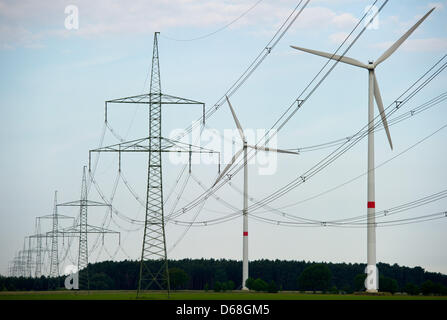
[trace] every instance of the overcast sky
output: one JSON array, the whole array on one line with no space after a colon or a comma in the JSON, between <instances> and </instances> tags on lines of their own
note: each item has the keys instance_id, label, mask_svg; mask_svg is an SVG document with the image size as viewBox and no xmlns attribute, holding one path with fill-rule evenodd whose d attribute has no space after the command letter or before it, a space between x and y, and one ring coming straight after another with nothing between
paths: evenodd
<instances>
[{"instance_id":1,"label":"overcast sky","mask_svg":"<svg viewBox=\"0 0 447 320\"><path fill-rule=\"evenodd\" d=\"M57 189L59 202L79 200L82 166L88 164L88 151L99 145L104 127L104 101L148 92L154 31L160 31L159 46L162 89L164 93L205 102L208 107L214 105L268 42L299 1L286 0L276 1L237 0L219 1L182 0L162 1L16 1L0 0L0 144L0 273L6 274L9 262L23 245L24 237L35 233L35 217L52 213L53 193ZM292 45L333 52L359 20L373 0L313 0L264 62L231 99L243 129L262 130L271 127L325 63L325 59L290 49ZM432 2L420 0L404 1L390 0L379 14L377 28L368 29L346 55L364 62L377 59L383 52L432 7L438 7L397 52L375 70L385 107L393 101L447 52L447 1ZM279 133L277 143L280 148L295 148L316 145L352 135L367 123L367 74L365 70L339 64L319 88ZM339 262L366 262L366 228L289 227L267 224L249 219L249 259L290 259ZM324 221L351 217L366 214L366 176L306 203L301 201L339 185L365 172L367 144L365 139L330 166L302 185L269 205L278 208L300 202L283 210L289 214ZM383 210L447 189L446 152L447 128L376 170L376 209ZM420 266L430 271L447 273L446 219L377 229L377 261L408 266ZM242 259L242 217L212 226L187 228L170 223L167 227L169 258L221 258ZM107 234L104 245L94 236L89 237L90 262L108 259L136 259L140 256L143 230L114 214L110 217L104 210L90 208L89 223L121 232L121 248L116 237ZM391 152L383 130L376 134L376 165L390 159L446 124L447 110L444 102L390 128L394 148ZM329 148L295 156L279 154L273 175L260 175L257 163L249 165L249 193L252 200L261 199L299 176L333 150ZM195 164L184 191L180 192L187 174L175 185L182 167L164 155L164 177L165 215L180 210L203 191L199 183L210 188L216 177L217 165ZM129 140L148 136L148 106L114 105L109 108L109 125L122 137ZM234 212L224 201L241 210L242 206L242 174L216 193L219 199L210 197L195 220L202 221L218 218ZM147 154L125 154L122 160L122 174L135 193L145 199ZM168 136L176 129L182 129L201 116L201 106L166 106L163 112L163 135ZM118 171L117 155L100 156L94 178L109 201ZM120 179L112 202L119 213L137 220L144 220L144 210ZM446 91L447 75L443 72L394 115L403 114ZM223 131L236 128L226 103L207 122L207 127ZM446 199L397 214L394 219L404 219L447 210ZM75 4L79 14L79 29L65 28L65 7ZM77 261L76 240L67 255L68 239L60 243L62 266ZM261 207L255 214L274 220L285 220L283 216ZM110 131L106 131L102 146L120 142ZM183 221L193 221L196 210L177 217ZM92 200L103 201L93 186L89 195ZM60 209L61 214L77 216L78 210ZM49 231L50 223L42 225L43 231Z\"/></svg>"}]
</instances>

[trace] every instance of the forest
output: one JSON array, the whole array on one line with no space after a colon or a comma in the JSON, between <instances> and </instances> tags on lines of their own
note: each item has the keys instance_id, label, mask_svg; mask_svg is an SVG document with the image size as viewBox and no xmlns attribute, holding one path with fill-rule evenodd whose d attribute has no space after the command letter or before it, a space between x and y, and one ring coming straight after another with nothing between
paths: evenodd
<instances>
[{"instance_id":1,"label":"forest","mask_svg":"<svg viewBox=\"0 0 447 320\"><path fill-rule=\"evenodd\" d=\"M271 260L258 260L249 262L250 277L247 282L247 286L252 290L273 292L282 291L317 291L339 293L351 293L364 290L365 264L351 263L323 263L301 261ZM220 291L240 289L242 277L241 273L242 265L241 261L222 259L184 259L180 260L169 260L170 287L174 290L211 290ZM439 273L428 272L420 267L410 267L378 263L379 275L379 290L393 293L398 292L405 292L409 294L447 294L447 275ZM123 261L105 261L87 265L89 289L94 290L133 290L137 288L140 263L136 261L125 260ZM57 278L31 278L21 277L17 278L0 276L0 291L35 290L52 290L64 287L64 275ZM159 270L161 266L161 261L148 261L152 270ZM86 269L80 271L80 277L85 276ZM81 284L81 289L86 289L85 284Z\"/></svg>"}]
</instances>

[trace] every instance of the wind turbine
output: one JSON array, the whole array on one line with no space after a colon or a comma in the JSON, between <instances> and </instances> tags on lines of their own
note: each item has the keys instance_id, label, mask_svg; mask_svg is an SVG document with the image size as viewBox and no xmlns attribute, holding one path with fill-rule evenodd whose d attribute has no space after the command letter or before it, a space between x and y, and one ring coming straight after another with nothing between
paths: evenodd
<instances>
[{"instance_id":1,"label":"wind turbine","mask_svg":"<svg viewBox=\"0 0 447 320\"><path fill-rule=\"evenodd\" d=\"M217 184L230 168L241 154L243 153L244 172L244 181L243 204L243 261L242 284L242 290L249 290L246 286L246 281L248 278L248 212L248 165L247 152L248 148L270 152L293 154L297 155L299 153L296 152L278 149L253 145L248 144L241 125L229 100L227 96L226 97L227 101L243 143L243 147L237 152L233 156L231 160L218 177L213 187Z\"/></svg>"},{"instance_id":2,"label":"wind turbine","mask_svg":"<svg viewBox=\"0 0 447 320\"><path fill-rule=\"evenodd\" d=\"M354 59L344 56L339 56L324 52L292 46L292 48L331 59L362 68L367 69L369 74L368 116L369 125L368 126L368 164L367 187L367 269L368 277L365 286L368 292L378 292L378 274L376 264L376 243L375 220L375 184L374 161L374 99L376 101L391 149L393 149L391 138L379 88L375 73L375 68L381 63L391 56L401 45L419 26L433 11L436 8L432 8L412 27L374 62L370 62L366 64Z\"/></svg>"}]
</instances>

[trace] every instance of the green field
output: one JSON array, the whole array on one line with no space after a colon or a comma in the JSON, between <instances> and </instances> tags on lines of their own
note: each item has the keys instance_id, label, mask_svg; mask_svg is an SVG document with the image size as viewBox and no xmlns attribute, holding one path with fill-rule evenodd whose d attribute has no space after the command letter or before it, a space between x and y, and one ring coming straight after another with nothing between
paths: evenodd
<instances>
[{"instance_id":1,"label":"green field","mask_svg":"<svg viewBox=\"0 0 447 320\"><path fill-rule=\"evenodd\" d=\"M357 295L353 294L349 295L327 294L308 294L296 292L264 293L235 291L222 293L199 291L178 291L170 293L170 300L447 300L447 296L418 296L396 295L380 295L376 296L370 295ZM0 300L136 300L136 291L32 291L16 291L14 292L0 292ZM146 292L138 299L155 300L164 300L168 299L167 294L153 291L151 292Z\"/></svg>"}]
</instances>

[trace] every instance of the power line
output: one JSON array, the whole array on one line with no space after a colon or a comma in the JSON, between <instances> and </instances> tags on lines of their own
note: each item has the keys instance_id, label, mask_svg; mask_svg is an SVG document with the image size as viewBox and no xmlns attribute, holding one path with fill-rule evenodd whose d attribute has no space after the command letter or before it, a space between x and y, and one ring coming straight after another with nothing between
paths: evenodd
<instances>
[{"instance_id":1,"label":"power line","mask_svg":"<svg viewBox=\"0 0 447 320\"><path fill-rule=\"evenodd\" d=\"M344 56L347 52L358 39L360 35L364 32L369 24L375 17L383 8L388 1L386 0L381 6L376 13L364 27L359 34L351 43L348 47L343 53L342 56ZM360 24L365 18L369 12L366 12L353 29L342 44L334 53L334 55L338 52L341 47L353 33L357 29ZM334 65L326 73L322 80L321 80L307 96L306 99L308 99L315 91L318 86L321 85L322 81L331 73L338 61L335 61ZM220 180L222 181L214 187L214 189L208 192L213 193L229 181L229 178L225 179L225 178ZM188 208L196 206L200 201L204 201L203 200L204 193L192 201L195 202L189 206L187 206ZM286 111L275 123L272 128L279 122L290 109L290 106ZM244 164L241 164L237 169L233 170L235 175L243 168ZM322 71L328 63L328 61L323 67L317 74L311 82L311 84ZM288 117L280 126L281 129L285 124L292 117ZM250 159L257 153L252 151L250 149L249 153L251 153ZM298 107L293 113L293 114L301 107L302 103L299 103ZM306 91L309 85L301 92L300 96ZM291 106L293 106L298 99L295 99ZM221 100L225 101L225 95ZM377 0L372 4L374 5L379 0ZM230 173L230 180L232 175Z\"/></svg>"},{"instance_id":2,"label":"power line","mask_svg":"<svg viewBox=\"0 0 447 320\"><path fill-rule=\"evenodd\" d=\"M304 183L306 180L319 172L346 152L366 136L367 131L363 130L368 126L368 124L359 130L359 133L355 135L356 138L345 143L340 147L333 151L304 173L276 191L249 207L250 210L254 210L265 204L273 201L282 196L291 190ZM398 106L391 110L387 116L395 112L408 102L411 99L423 88L445 69L447 62L442 65L431 74L430 73L444 60L447 55L445 55L432 66L421 76L394 101L401 101ZM243 164L229 173L229 178L223 179L221 183L217 184L214 189L210 189L197 197L183 208L182 209L183 211L187 211L193 208L202 201L204 196L214 193L230 180L233 175L237 173L243 168ZM396 104L394 102L384 110L387 110ZM380 116L379 114L376 118Z\"/></svg>"},{"instance_id":3,"label":"power line","mask_svg":"<svg viewBox=\"0 0 447 320\"><path fill-rule=\"evenodd\" d=\"M262 203L268 203L274 201L298 186L324 169L355 145L367 135L367 130L363 130L367 125L359 131L364 133L345 143L325 157L305 172L284 186L280 188L263 199L255 206L258 206ZM395 101L401 101L398 107L394 107L391 111L387 113L387 117L398 110L403 105L407 103L411 99L423 88L429 83L446 68L447 62L446 62L432 74L425 81L412 91L402 101L403 94ZM384 110L387 111L393 106L395 106L395 102L393 102ZM414 87L422 78L421 76L410 88ZM408 88L404 93L405 94L409 92ZM254 205L249 209L253 209ZM241 166L237 169L240 170ZM446 57L445 55L442 59ZM376 118L380 116L379 114ZM425 77L426 73L423 77Z\"/></svg>"},{"instance_id":4,"label":"power line","mask_svg":"<svg viewBox=\"0 0 447 320\"><path fill-rule=\"evenodd\" d=\"M301 7L303 0L301 0L294 8L290 14L278 29L273 36L256 57L237 79L218 100L214 105L208 108L205 113L205 119L209 119L225 102L225 96L231 97L248 79L272 51L301 14L311 0L307 0ZM176 137L177 141L185 136L185 135L190 133L196 127L202 123L202 118L200 118L191 125L186 128L183 133Z\"/></svg>"},{"instance_id":5,"label":"power line","mask_svg":"<svg viewBox=\"0 0 447 320\"><path fill-rule=\"evenodd\" d=\"M349 180L334 187L328 189L315 195L308 197L302 200L285 205L279 207L273 208L269 206L264 206L269 209L266 211L277 210L293 207L300 204L310 201L327 194L338 189L347 185L359 179L367 174L367 172L365 172ZM405 149L399 153L378 165L373 169L376 170L385 165L406 153L427 140L447 127L447 124L445 124L427 136L426 136L412 145ZM235 186L231 185L231 187L240 193L242 193L242 190L236 188ZM282 211L279 212L283 213Z\"/></svg>"},{"instance_id":6,"label":"power line","mask_svg":"<svg viewBox=\"0 0 447 320\"><path fill-rule=\"evenodd\" d=\"M227 28L239 20L247 14L262 2L264 0L259 0L255 3L245 11L239 16L233 20L223 26L212 32L197 37L186 39L181 39L169 36L162 35L162 37L170 40L183 42L187 42L199 40L209 37Z\"/></svg>"},{"instance_id":7,"label":"power line","mask_svg":"<svg viewBox=\"0 0 447 320\"><path fill-rule=\"evenodd\" d=\"M263 222L279 226L296 227L321 227L344 228L367 228L367 223L359 224L341 224L343 225L321 223L323 224L302 223L287 221L275 220L257 216L253 216L251 213L250 218ZM425 222L440 219L447 218L447 211L443 211L435 213L416 217L385 222L376 222L376 227L384 227L397 226L409 224Z\"/></svg>"}]
</instances>

